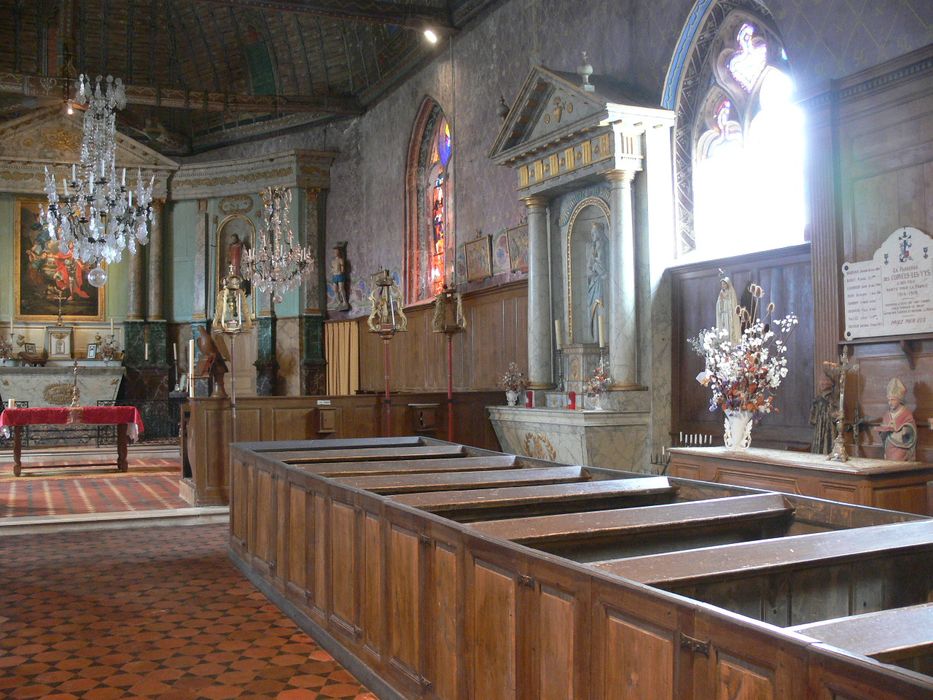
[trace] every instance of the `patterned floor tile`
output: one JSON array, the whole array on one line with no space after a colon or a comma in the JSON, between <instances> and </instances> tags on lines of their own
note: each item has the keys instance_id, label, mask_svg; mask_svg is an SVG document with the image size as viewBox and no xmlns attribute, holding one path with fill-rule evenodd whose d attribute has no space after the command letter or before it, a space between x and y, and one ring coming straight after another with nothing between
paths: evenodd
<instances>
[{"instance_id":1,"label":"patterned floor tile","mask_svg":"<svg viewBox=\"0 0 933 700\"><path fill-rule=\"evenodd\" d=\"M0 537L0 665L0 697L105 700L130 697L166 700L256 698L377 700L369 692L238 573L226 557L227 529L225 525L72 532Z\"/></svg>"}]
</instances>

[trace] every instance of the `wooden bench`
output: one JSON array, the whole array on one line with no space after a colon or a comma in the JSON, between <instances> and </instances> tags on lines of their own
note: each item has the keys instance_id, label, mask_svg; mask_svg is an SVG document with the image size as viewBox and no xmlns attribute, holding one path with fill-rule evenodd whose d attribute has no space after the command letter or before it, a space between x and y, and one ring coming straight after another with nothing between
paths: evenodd
<instances>
[{"instance_id":1,"label":"wooden bench","mask_svg":"<svg viewBox=\"0 0 933 700\"><path fill-rule=\"evenodd\" d=\"M637 582L668 587L673 585L694 584L703 580L746 577L783 570L816 566L854 559L867 559L877 554L892 555L898 552L913 550L933 550L933 519L913 522L795 536L755 542L712 547L604 562L594 565L602 570Z\"/></svg>"},{"instance_id":2,"label":"wooden bench","mask_svg":"<svg viewBox=\"0 0 933 700\"><path fill-rule=\"evenodd\" d=\"M433 473L358 476L338 478L337 481L345 485L363 489L381 494L400 494L405 493L450 491L469 486L473 489L484 489L502 485L519 486L569 483L589 480L589 473L581 467L552 467L554 468L474 471L447 473Z\"/></svg>"},{"instance_id":3,"label":"wooden bench","mask_svg":"<svg viewBox=\"0 0 933 700\"><path fill-rule=\"evenodd\" d=\"M342 461L397 460L406 460L461 456L465 454L463 446L458 445L419 445L408 447L349 448L333 449L275 451L262 453L264 457L295 464Z\"/></svg>"},{"instance_id":4,"label":"wooden bench","mask_svg":"<svg viewBox=\"0 0 933 700\"><path fill-rule=\"evenodd\" d=\"M566 484L475 489L390 496L390 500L431 512L444 513L451 518L462 522L468 519L489 519L491 513L501 513L502 517L518 517L535 513L545 514L558 512L596 510L612 507L626 501L640 503L642 499L654 500L658 496L673 495L674 489L666 477L647 477L643 478L615 479Z\"/></svg>"},{"instance_id":5,"label":"wooden bench","mask_svg":"<svg viewBox=\"0 0 933 700\"><path fill-rule=\"evenodd\" d=\"M486 457L430 458L411 461L395 460L378 460L362 462L328 462L309 464L296 463L290 459L280 460L288 464L294 464L299 470L329 477L423 473L454 472L488 470L500 470L515 466L517 457L509 455L495 455Z\"/></svg>"},{"instance_id":6,"label":"wooden bench","mask_svg":"<svg viewBox=\"0 0 933 700\"><path fill-rule=\"evenodd\" d=\"M790 630L842 649L887 662L898 662L933 653L933 601L923 604L794 626Z\"/></svg>"}]
</instances>

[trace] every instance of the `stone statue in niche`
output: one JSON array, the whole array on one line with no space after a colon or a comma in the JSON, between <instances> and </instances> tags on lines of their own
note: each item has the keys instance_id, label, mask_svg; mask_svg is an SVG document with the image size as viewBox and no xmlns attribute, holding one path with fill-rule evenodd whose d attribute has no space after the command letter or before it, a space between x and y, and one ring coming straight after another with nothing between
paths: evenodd
<instances>
[{"instance_id":1,"label":"stone statue in niche","mask_svg":"<svg viewBox=\"0 0 933 700\"><path fill-rule=\"evenodd\" d=\"M348 270L349 266L346 257L346 242L339 242L333 246L333 255L329 268L329 277L330 293L327 307L332 310L345 311L350 310L347 291L348 287Z\"/></svg>"},{"instance_id":2,"label":"stone statue in niche","mask_svg":"<svg viewBox=\"0 0 933 700\"><path fill-rule=\"evenodd\" d=\"M898 378L894 378L887 384L887 396L889 410L883 419L878 429L884 443L884 459L898 461L912 461L916 460L917 428L912 412L905 406L903 401L906 394L906 387Z\"/></svg>"},{"instance_id":3,"label":"stone statue in niche","mask_svg":"<svg viewBox=\"0 0 933 700\"><path fill-rule=\"evenodd\" d=\"M742 334L741 321L738 312L738 301L737 294L729 278L720 269L720 290L718 294L716 305L716 329L727 332L729 342L735 344L741 340Z\"/></svg>"},{"instance_id":4,"label":"stone statue in niche","mask_svg":"<svg viewBox=\"0 0 933 700\"><path fill-rule=\"evenodd\" d=\"M605 306L604 299L604 283L607 272L607 267L604 261L603 240L600 222L593 221L591 229L591 240L588 251L587 268L587 306L589 314L590 334L593 339L597 338L599 317L603 314Z\"/></svg>"}]
</instances>

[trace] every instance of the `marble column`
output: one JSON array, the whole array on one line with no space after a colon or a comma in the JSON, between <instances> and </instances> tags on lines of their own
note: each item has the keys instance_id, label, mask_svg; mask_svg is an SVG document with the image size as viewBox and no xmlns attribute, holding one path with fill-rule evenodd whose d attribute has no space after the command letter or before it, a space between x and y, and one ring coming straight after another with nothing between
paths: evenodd
<instances>
[{"instance_id":1,"label":"marble column","mask_svg":"<svg viewBox=\"0 0 933 700\"><path fill-rule=\"evenodd\" d=\"M144 248L140 247L135 255L128 255L128 296L127 319L135 321L143 320L145 311L144 304L145 281Z\"/></svg>"},{"instance_id":2,"label":"marble column","mask_svg":"<svg viewBox=\"0 0 933 700\"><path fill-rule=\"evenodd\" d=\"M148 247L148 319L153 320L163 320L163 296L162 292L163 272L163 237L162 233L164 200L158 199L152 201L152 217L150 235Z\"/></svg>"},{"instance_id":3,"label":"marble column","mask_svg":"<svg viewBox=\"0 0 933 700\"><path fill-rule=\"evenodd\" d=\"M300 321L300 331L302 355L301 360L301 393L305 395L326 394L326 363L324 355L323 326L326 301L325 271L326 267L325 234L327 189L309 188L305 191L304 241L314 252L317 262L309 278L301 285L300 298L302 306Z\"/></svg>"},{"instance_id":4,"label":"marble column","mask_svg":"<svg viewBox=\"0 0 933 700\"><path fill-rule=\"evenodd\" d=\"M611 271L610 302L609 373L615 389L630 389L639 388L637 381L637 356L635 258L632 186L635 171L623 170L614 170L607 175L611 190Z\"/></svg>"},{"instance_id":5,"label":"marble column","mask_svg":"<svg viewBox=\"0 0 933 700\"><path fill-rule=\"evenodd\" d=\"M529 389L547 389L553 387L552 357L551 348L551 304L549 284L547 218L547 199L540 196L531 196L523 200L527 208L529 259L528 284L528 313L527 328Z\"/></svg>"}]
</instances>

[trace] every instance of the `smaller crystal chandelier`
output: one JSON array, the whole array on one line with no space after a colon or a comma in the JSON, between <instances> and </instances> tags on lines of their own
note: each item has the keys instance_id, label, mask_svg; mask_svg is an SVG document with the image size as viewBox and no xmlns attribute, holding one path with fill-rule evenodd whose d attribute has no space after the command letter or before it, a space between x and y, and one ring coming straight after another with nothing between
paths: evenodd
<instances>
[{"instance_id":1,"label":"smaller crystal chandelier","mask_svg":"<svg viewBox=\"0 0 933 700\"><path fill-rule=\"evenodd\" d=\"M310 247L297 245L289 220L289 207L291 200L291 191L284 187L267 187L261 193L263 204L263 221L260 229L258 246L252 250L247 250L244 256L247 275L260 292L271 292L274 303L281 303L286 293L298 286L302 279L309 275L315 262Z\"/></svg>"},{"instance_id":2,"label":"smaller crystal chandelier","mask_svg":"<svg viewBox=\"0 0 933 700\"><path fill-rule=\"evenodd\" d=\"M121 80L107 76L103 90L99 75L92 90L90 79L82 73L77 82L76 104L86 105L79 165L72 165L70 180L63 177L61 195L54 174L45 168L45 188L48 199L48 209L41 208L40 220L52 239L72 250L75 258L94 267L88 274L88 281L95 287L102 287L107 281L107 274L100 264L119 261L125 248L135 255L138 245L148 243L148 225L152 217L151 206L154 175L145 186L141 171L137 171L135 192L127 188L125 167L118 183L115 163L116 141L115 113L126 105L125 91Z\"/></svg>"}]
</instances>

